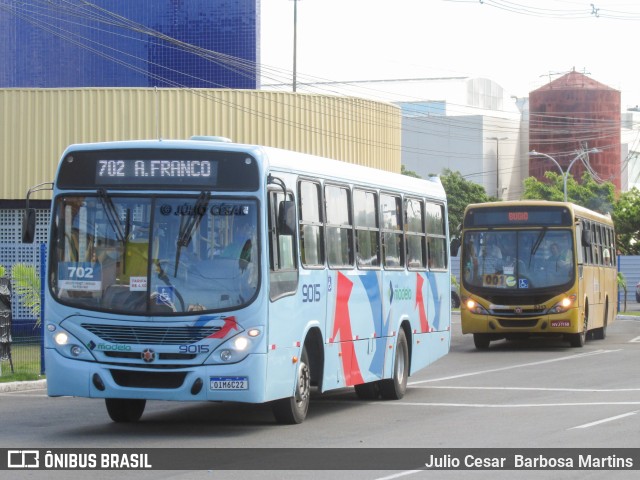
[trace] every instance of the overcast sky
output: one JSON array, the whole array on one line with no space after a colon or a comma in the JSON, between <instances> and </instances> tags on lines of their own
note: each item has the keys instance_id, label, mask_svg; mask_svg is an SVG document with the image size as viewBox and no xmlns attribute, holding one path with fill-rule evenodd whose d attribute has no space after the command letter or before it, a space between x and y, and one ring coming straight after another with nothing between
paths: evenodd
<instances>
[{"instance_id":1,"label":"overcast sky","mask_svg":"<svg viewBox=\"0 0 640 480\"><path fill-rule=\"evenodd\" d=\"M591 0L595 2L572 0L518 0L514 1L474 0L298 0L298 44L297 69L298 82L326 80L340 81L468 76L489 78L503 87L508 94L520 97L573 69L622 92L622 109L640 104L640 62L637 55L640 42L640 1ZM290 82L293 68L293 0L261 0L262 10L261 62L264 66L263 83Z\"/></svg>"}]
</instances>

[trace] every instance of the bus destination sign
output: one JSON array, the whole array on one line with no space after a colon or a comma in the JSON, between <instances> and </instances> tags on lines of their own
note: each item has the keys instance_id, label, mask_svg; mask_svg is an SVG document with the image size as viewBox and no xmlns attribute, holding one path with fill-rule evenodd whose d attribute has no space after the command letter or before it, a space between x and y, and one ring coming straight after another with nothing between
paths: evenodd
<instances>
[{"instance_id":1,"label":"bus destination sign","mask_svg":"<svg viewBox=\"0 0 640 480\"><path fill-rule=\"evenodd\" d=\"M571 216L570 212L567 208L559 207L532 206L525 208L521 207L491 206L491 208L484 207L471 209L466 214L464 221L465 227L504 227L516 225L557 226L571 226Z\"/></svg>"},{"instance_id":2,"label":"bus destination sign","mask_svg":"<svg viewBox=\"0 0 640 480\"><path fill-rule=\"evenodd\" d=\"M217 182L217 162L210 160L194 160L142 159L132 160L110 159L101 159L96 162L96 184L107 185L135 182L141 184L173 183L178 182L185 184L193 183L198 184L206 183L214 186Z\"/></svg>"}]
</instances>

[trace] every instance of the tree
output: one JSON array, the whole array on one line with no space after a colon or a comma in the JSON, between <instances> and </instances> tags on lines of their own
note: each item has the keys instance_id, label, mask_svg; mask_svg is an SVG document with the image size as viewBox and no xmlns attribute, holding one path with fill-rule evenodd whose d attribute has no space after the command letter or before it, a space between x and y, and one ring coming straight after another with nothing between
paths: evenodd
<instances>
[{"instance_id":1,"label":"tree","mask_svg":"<svg viewBox=\"0 0 640 480\"><path fill-rule=\"evenodd\" d=\"M458 237L462 224L465 207L472 203L483 203L497 200L495 198L488 196L485 190L482 186L467 180L458 171L454 172L446 168L440 178L448 198L449 229L451 237Z\"/></svg>"},{"instance_id":2,"label":"tree","mask_svg":"<svg viewBox=\"0 0 640 480\"><path fill-rule=\"evenodd\" d=\"M614 185L610 182L597 183L588 172L584 172L582 179L582 183L578 183L570 173L567 178L567 199L571 202L602 213L610 213L613 209L615 189ZM563 176L553 171L548 171L544 173L549 183L542 182L533 177L526 178L524 181L524 188L523 199L534 199L554 201L564 201Z\"/></svg>"},{"instance_id":3,"label":"tree","mask_svg":"<svg viewBox=\"0 0 640 480\"><path fill-rule=\"evenodd\" d=\"M408 170L406 168L404 164L402 164L401 167L401 174L404 175L416 178L422 178L421 176L414 171Z\"/></svg>"},{"instance_id":4,"label":"tree","mask_svg":"<svg viewBox=\"0 0 640 480\"><path fill-rule=\"evenodd\" d=\"M616 232L616 241L618 250L623 254L628 255L636 255L640 254L640 191L635 187L629 191L622 193L614 206L612 217L614 221Z\"/></svg>"},{"instance_id":5,"label":"tree","mask_svg":"<svg viewBox=\"0 0 640 480\"><path fill-rule=\"evenodd\" d=\"M15 293L21 298L25 307L30 310L36 320L36 326L40 326L40 316L41 304L40 289L41 285L39 276L37 270L34 266L17 263L12 266L11 273Z\"/></svg>"}]
</instances>

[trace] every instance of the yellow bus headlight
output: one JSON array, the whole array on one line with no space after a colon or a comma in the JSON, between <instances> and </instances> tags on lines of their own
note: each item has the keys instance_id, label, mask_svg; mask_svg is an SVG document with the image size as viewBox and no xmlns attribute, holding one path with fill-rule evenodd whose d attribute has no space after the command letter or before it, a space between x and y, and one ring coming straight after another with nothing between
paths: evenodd
<instances>
[{"instance_id":1,"label":"yellow bus headlight","mask_svg":"<svg viewBox=\"0 0 640 480\"><path fill-rule=\"evenodd\" d=\"M576 295L571 295L563 298L552 307L548 311L549 314L556 314L565 312L574 305L576 299Z\"/></svg>"},{"instance_id":2,"label":"yellow bus headlight","mask_svg":"<svg viewBox=\"0 0 640 480\"><path fill-rule=\"evenodd\" d=\"M488 314L488 311L481 305L474 300L470 298L468 299L467 299L465 303L468 310L472 313L486 315Z\"/></svg>"}]
</instances>

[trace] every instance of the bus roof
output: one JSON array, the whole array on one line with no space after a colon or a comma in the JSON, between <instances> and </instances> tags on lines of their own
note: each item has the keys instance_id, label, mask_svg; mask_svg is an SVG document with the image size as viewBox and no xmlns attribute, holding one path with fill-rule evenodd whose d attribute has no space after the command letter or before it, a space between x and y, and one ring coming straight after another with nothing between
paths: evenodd
<instances>
[{"instance_id":1,"label":"bus roof","mask_svg":"<svg viewBox=\"0 0 640 480\"><path fill-rule=\"evenodd\" d=\"M289 172L311 177L320 177L338 182L355 183L373 188L399 190L446 201L445 191L438 177L431 177L426 180L355 164L288 150L257 145L233 143L221 140L215 141L200 137L190 140L135 140L89 143L69 145L63 154L62 158L72 151L87 150L142 149L182 149L244 151L265 160L269 168L284 172Z\"/></svg>"}]
</instances>

